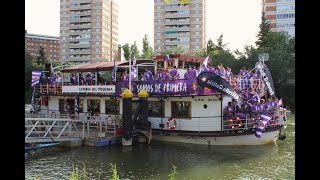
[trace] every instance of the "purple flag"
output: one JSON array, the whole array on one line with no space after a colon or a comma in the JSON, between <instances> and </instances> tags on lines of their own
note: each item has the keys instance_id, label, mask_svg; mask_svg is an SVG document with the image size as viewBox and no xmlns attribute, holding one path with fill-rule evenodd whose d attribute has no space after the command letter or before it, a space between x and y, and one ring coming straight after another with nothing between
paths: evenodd
<instances>
[{"instance_id":1,"label":"purple flag","mask_svg":"<svg viewBox=\"0 0 320 180\"><path fill-rule=\"evenodd\" d=\"M79 116L79 98L78 94L76 94L75 101L75 111Z\"/></svg>"},{"instance_id":2,"label":"purple flag","mask_svg":"<svg viewBox=\"0 0 320 180\"><path fill-rule=\"evenodd\" d=\"M136 65L136 59L134 55L132 70L131 73L131 78L132 76L134 80L137 76Z\"/></svg>"},{"instance_id":3,"label":"purple flag","mask_svg":"<svg viewBox=\"0 0 320 180\"><path fill-rule=\"evenodd\" d=\"M40 80L41 73L43 72L40 71L32 71L32 87L38 84Z\"/></svg>"},{"instance_id":4,"label":"purple flag","mask_svg":"<svg viewBox=\"0 0 320 180\"><path fill-rule=\"evenodd\" d=\"M35 109L35 86L33 89L31 101L31 105L34 111Z\"/></svg>"},{"instance_id":5,"label":"purple flag","mask_svg":"<svg viewBox=\"0 0 320 180\"><path fill-rule=\"evenodd\" d=\"M283 102L282 98L281 98L278 103L278 106L283 106Z\"/></svg>"},{"instance_id":6,"label":"purple flag","mask_svg":"<svg viewBox=\"0 0 320 180\"><path fill-rule=\"evenodd\" d=\"M168 61L170 60L170 57L168 53L166 56L165 54L165 60Z\"/></svg>"},{"instance_id":7,"label":"purple flag","mask_svg":"<svg viewBox=\"0 0 320 180\"><path fill-rule=\"evenodd\" d=\"M268 114L260 114L260 120L261 118L259 125L259 127L257 128L255 136L258 138L261 138L263 130L265 127L265 126L267 123L272 117L272 115Z\"/></svg>"},{"instance_id":8,"label":"purple flag","mask_svg":"<svg viewBox=\"0 0 320 180\"><path fill-rule=\"evenodd\" d=\"M112 80L115 81L116 81L116 66L113 67L112 76Z\"/></svg>"}]
</instances>

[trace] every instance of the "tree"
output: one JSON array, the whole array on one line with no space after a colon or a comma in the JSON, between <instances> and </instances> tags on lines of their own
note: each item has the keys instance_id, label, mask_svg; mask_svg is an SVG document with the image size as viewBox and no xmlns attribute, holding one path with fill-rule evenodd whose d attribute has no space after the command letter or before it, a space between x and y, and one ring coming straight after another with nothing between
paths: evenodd
<instances>
[{"instance_id":1,"label":"tree","mask_svg":"<svg viewBox=\"0 0 320 180\"><path fill-rule=\"evenodd\" d=\"M190 3L190 0L179 0L181 4L186 4ZM164 0L165 3L170 3L174 0Z\"/></svg>"},{"instance_id":2,"label":"tree","mask_svg":"<svg viewBox=\"0 0 320 180\"><path fill-rule=\"evenodd\" d=\"M129 61L127 60L129 60L131 56L130 45L127 43L122 46L123 52L123 53L125 60Z\"/></svg>"},{"instance_id":3,"label":"tree","mask_svg":"<svg viewBox=\"0 0 320 180\"><path fill-rule=\"evenodd\" d=\"M38 55L36 59L37 64L40 65L46 65L44 64L48 63L48 61L43 47L41 46L39 46L39 51Z\"/></svg>"},{"instance_id":4,"label":"tree","mask_svg":"<svg viewBox=\"0 0 320 180\"><path fill-rule=\"evenodd\" d=\"M154 51L153 53L153 49L149 44L149 43L146 33L143 39L143 46L142 55L141 57L145 59L151 59L153 57Z\"/></svg>"},{"instance_id":5,"label":"tree","mask_svg":"<svg viewBox=\"0 0 320 180\"><path fill-rule=\"evenodd\" d=\"M227 44L223 44L223 33L222 33L217 40L217 44L216 49L221 50L225 49Z\"/></svg>"},{"instance_id":6,"label":"tree","mask_svg":"<svg viewBox=\"0 0 320 180\"><path fill-rule=\"evenodd\" d=\"M135 40L133 46L132 44L130 50L131 54L130 55L130 59L133 59L135 57L137 60L140 56L140 53L137 46L136 42Z\"/></svg>"},{"instance_id":7,"label":"tree","mask_svg":"<svg viewBox=\"0 0 320 180\"><path fill-rule=\"evenodd\" d=\"M176 54L174 55L181 54L186 54L186 52L184 52L183 48L180 46L176 46L178 47L174 47L167 49L163 50L159 53L162 55L171 54Z\"/></svg>"},{"instance_id":8,"label":"tree","mask_svg":"<svg viewBox=\"0 0 320 180\"><path fill-rule=\"evenodd\" d=\"M268 38L269 35L271 31L271 27L270 22L266 19L265 14L266 13L262 12L262 15L261 19L262 21L260 25L259 24L260 29L257 35L258 40L255 42L258 48L264 47L266 45Z\"/></svg>"},{"instance_id":9,"label":"tree","mask_svg":"<svg viewBox=\"0 0 320 180\"><path fill-rule=\"evenodd\" d=\"M30 103L32 91L31 85L32 73L33 70L42 70L42 67L35 63L33 58L29 53L25 52L25 103Z\"/></svg>"}]
</instances>

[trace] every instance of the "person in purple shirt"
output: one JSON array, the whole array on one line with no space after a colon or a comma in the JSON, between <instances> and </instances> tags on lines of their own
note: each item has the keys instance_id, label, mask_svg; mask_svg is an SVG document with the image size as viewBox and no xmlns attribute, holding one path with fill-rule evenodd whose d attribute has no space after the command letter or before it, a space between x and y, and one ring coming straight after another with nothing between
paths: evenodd
<instances>
[{"instance_id":1,"label":"person in purple shirt","mask_svg":"<svg viewBox=\"0 0 320 180\"><path fill-rule=\"evenodd\" d=\"M154 80L154 78L152 72L150 71L146 68L144 74L144 75L146 81L150 81Z\"/></svg>"},{"instance_id":2,"label":"person in purple shirt","mask_svg":"<svg viewBox=\"0 0 320 180\"><path fill-rule=\"evenodd\" d=\"M230 83L231 82L231 78L233 75L233 74L230 67L228 67L227 66L226 71L225 73L226 81Z\"/></svg>"},{"instance_id":3,"label":"person in purple shirt","mask_svg":"<svg viewBox=\"0 0 320 180\"><path fill-rule=\"evenodd\" d=\"M247 76L248 71L247 71L245 66L243 66L238 75L241 76L241 83L240 81L241 85L240 83L241 87L240 85L241 90L242 90L247 87L247 79L246 74Z\"/></svg>"},{"instance_id":4,"label":"person in purple shirt","mask_svg":"<svg viewBox=\"0 0 320 180\"><path fill-rule=\"evenodd\" d=\"M177 68L175 65L173 70L172 68L170 71L171 80L175 80L180 78L179 75L178 70L177 72Z\"/></svg>"},{"instance_id":5,"label":"person in purple shirt","mask_svg":"<svg viewBox=\"0 0 320 180\"><path fill-rule=\"evenodd\" d=\"M216 71L214 67L213 68L211 64L208 64L208 68L209 72L211 72L215 74L216 74Z\"/></svg>"},{"instance_id":6,"label":"person in purple shirt","mask_svg":"<svg viewBox=\"0 0 320 180\"><path fill-rule=\"evenodd\" d=\"M169 74L168 70L163 70L162 75L162 80L167 81L165 80L170 80L170 72Z\"/></svg>"},{"instance_id":7,"label":"person in purple shirt","mask_svg":"<svg viewBox=\"0 0 320 180\"><path fill-rule=\"evenodd\" d=\"M244 100L243 104L241 106L241 112L248 117L250 113L251 105L252 104L249 104L247 100Z\"/></svg>"},{"instance_id":8,"label":"person in purple shirt","mask_svg":"<svg viewBox=\"0 0 320 180\"><path fill-rule=\"evenodd\" d=\"M225 79L225 69L222 64L221 62L218 66L218 74L221 78Z\"/></svg>"},{"instance_id":9,"label":"person in purple shirt","mask_svg":"<svg viewBox=\"0 0 320 180\"><path fill-rule=\"evenodd\" d=\"M184 77L184 79L189 79L189 69L185 72Z\"/></svg>"},{"instance_id":10,"label":"person in purple shirt","mask_svg":"<svg viewBox=\"0 0 320 180\"><path fill-rule=\"evenodd\" d=\"M188 68L190 69L189 72L189 79L192 79L197 77L197 71L193 66L192 68Z\"/></svg>"},{"instance_id":11,"label":"person in purple shirt","mask_svg":"<svg viewBox=\"0 0 320 180\"><path fill-rule=\"evenodd\" d=\"M158 70L155 76L156 78L156 80L162 80L163 76L163 72L162 69L158 69Z\"/></svg>"},{"instance_id":12,"label":"person in purple shirt","mask_svg":"<svg viewBox=\"0 0 320 180\"><path fill-rule=\"evenodd\" d=\"M251 105L250 109L251 117L253 117L257 115L258 115L258 106L257 108L258 103L256 100L253 105Z\"/></svg>"},{"instance_id":13,"label":"person in purple shirt","mask_svg":"<svg viewBox=\"0 0 320 180\"><path fill-rule=\"evenodd\" d=\"M235 113L233 107L232 106L232 102L228 102L228 104L223 110L223 112L225 119L230 119L234 114Z\"/></svg>"},{"instance_id":14,"label":"person in purple shirt","mask_svg":"<svg viewBox=\"0 0 320 180\"><path fill-rule=\"evenodd\" d=\"M121 80L124 81L129 81L129 76L127 72L128 71L124 71L124 72L121 77Z\"/></svg>"},{"instance_id":15,"label":"person in purple shirt","mask_svg":"<svg viewBox=\"0 0 320 180\"><path fill-rule=\"evenodd\" d=\"M246 88L242 93L243 94L241 94L243 99L249 100L250 98L250 90L249 92Z\"/></svg>"}]
</instances>

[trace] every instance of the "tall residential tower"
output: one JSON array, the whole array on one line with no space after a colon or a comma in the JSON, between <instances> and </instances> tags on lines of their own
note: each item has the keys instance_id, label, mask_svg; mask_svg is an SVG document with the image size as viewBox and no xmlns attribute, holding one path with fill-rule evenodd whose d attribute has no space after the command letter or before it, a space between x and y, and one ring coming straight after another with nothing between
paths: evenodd
<instances>
[{"instance_id":1,"label":"tall residential tower","mask_svg":"<svg viewBox=\"0 0 320 180\"><path fill-rule=\"evenodd\" d=\"M181 46L184 51L193 53L201 51L205 47L206 41L206 0L190 0L190 3L182 5L179 0L174 0L170 3L165 3L164 0L154 0L154 49L157 54L164 50L169 48Z\"/></svg>"},{"instance_id":2,"label":"tall residential tower","mask_svg":"<svg viewBox=\"0 0 320 180\"><path fill-rule=\"evenodd\" d=\"M295 0L262 0L262 11L266 13L265 14L266 18L270 21L271 25L271 30L274 31L283 31L289 35L291 37L295 37Z\"/></svg>"},{"instance_id":3,"label":"tall residential tower","mask_svg":"<svg viewBox=\"0 0 320 180\"><path fill-rule=\"evenodd\" d=\"M60 59L63 61L69 61L77 63L84 63L102 61L113 61L113 59L117 59L118 43L118 6L115 2L115 0L60 0Z\"/></svg>"}]
</instances>

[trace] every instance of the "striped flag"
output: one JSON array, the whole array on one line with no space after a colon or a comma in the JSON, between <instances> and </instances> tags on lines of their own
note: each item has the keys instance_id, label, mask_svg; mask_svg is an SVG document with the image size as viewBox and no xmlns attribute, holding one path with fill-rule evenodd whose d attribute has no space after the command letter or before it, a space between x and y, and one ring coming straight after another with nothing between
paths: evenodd
<instances>
[{"instance_id":1,"label":"striped flag","mask_svg":"<svg viewBox=\"0 0 320 180\"><path fill-rule=\"evenodd\" d=\"M134 55L132 70L131 72L131 76L134 78L132 79L135 79L137 75L136 68L136 59Z\"/></svg>"},{"instance_id":2,"label":"striped flag","mask_svg":"<svg viewBox=\"0 0 320 180\"><path fill-rule=\"evenodd\" d=\"M31 83L32 87L38 84L39 84L40 78L42 72L40 71L32 71L32 82Z\"/></svg>"},{"instance_id":3,"label":"striped flag","mask_svg":"<svg viewBox=\"0 0 320 180\"><path fill-rule=\"evenodd\" d=\"M76 94L75 101L75 111L79 116L79 98L78 94Z\"/></svg>"},{"instance_id":4,"label":"striped flag","mask_svg":"<svg viewBox=\"0 0 320 180\"><path fill-rule=\"evenodd\" d=\"M258 138L261 138L263 130L265 127L265 126L267 123L272 117L272 115L268 114L260 114L260 120L261 118L260 123L258 128L257 128L255 136Z\"/></svg>"},{"instance_id":5,"label":"striped flag","mask_svg":"<svg viewBox=\"0 0 320 180\"><path fill-rule=\"evenodd\" d=\"M165 60L168 61L170 60L170 57L168 53L166 56L165 54Z\"/></svg>"}]
</instances>

